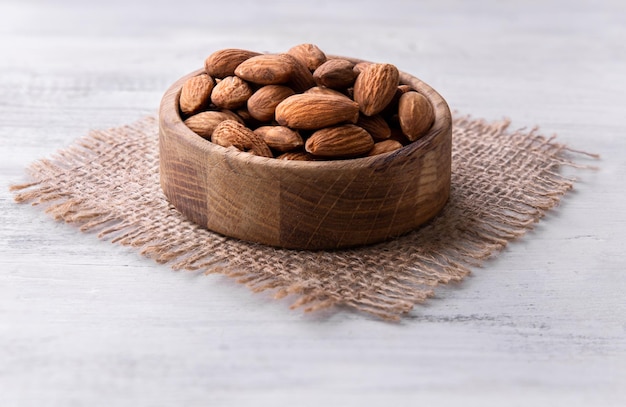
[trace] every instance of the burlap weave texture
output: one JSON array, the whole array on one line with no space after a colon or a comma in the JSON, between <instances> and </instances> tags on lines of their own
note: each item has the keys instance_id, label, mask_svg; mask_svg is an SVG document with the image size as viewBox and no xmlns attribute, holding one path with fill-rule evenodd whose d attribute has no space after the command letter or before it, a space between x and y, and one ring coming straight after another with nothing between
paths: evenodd
<instances>
[{"instance_id":1,"label":"burlap weave texture","mask_svg":"<svg viewBox=\"0 0 626 407\"><path fill-rule=\"evenodd\" d=\"M94 131L51 158L38 161L27 168L33 182L14 186L16 201L40 204L56 219L78 225L81 231L96 231L99 237L136 248L143 254L161 263L170 263L172 268L227 275L257 291L270 290L275 297L294 296L293 306L312 311L332 306L342 306L377 315L386 319L396 319L433 295L433 288L439 284L462 280L476 266L499 251L510 241L525 233L573 187L573 180L560 174L560 167L573 164L567 157L566 147L540 135L535 131L508 131L508 121L490 123L465 117L455 118L453 125L453 158L451 198L441 214L420 229L388 242L349 250L313 252L277 249L224 237L206 230L188 221L169 204L160 190L158 168L158 129L155 117L148 117L130 125L105 131Z\"/></svg>"}]
</instances>

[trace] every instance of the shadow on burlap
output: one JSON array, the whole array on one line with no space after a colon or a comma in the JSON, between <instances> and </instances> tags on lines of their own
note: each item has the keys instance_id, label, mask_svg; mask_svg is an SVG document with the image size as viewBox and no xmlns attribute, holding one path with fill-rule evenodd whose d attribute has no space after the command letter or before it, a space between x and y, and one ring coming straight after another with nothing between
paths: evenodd
<instances>
[{"instance_id":1,"label":"shadow on burlap","mask_svg":"<svg viewBox=\"0 0 626 407\"><path fill-rule=\"evenodd\" d=\"M171 268L224 274L246 285L256 292L270 290L277 299L290 295L295 299L293 306L312 311L333 306L341 306L373 314L385 319L396 319L430 297L438 284L461 281L475 267L504 248L507 243L524 234L573 187L574 180L559 173L562 166L576 166L567 156L573 151L532 130L508 131L508 121L490 123L465 117L456 118L453 123L452 187L450 200L440 215L418 230L385 243L347 250L314 252L278 249L231 239L203 229L188 221L168 203L159 186L158 161L158 129L156 117L148 117L130 125L105 131L94 131L51 158L35 162L28 169L32 183L13 186L16 201L40 204L56 219L77 225L81 231L96 231L99 237L134 248L158 262L171 264Z\"/></svg>"}]
</instances>

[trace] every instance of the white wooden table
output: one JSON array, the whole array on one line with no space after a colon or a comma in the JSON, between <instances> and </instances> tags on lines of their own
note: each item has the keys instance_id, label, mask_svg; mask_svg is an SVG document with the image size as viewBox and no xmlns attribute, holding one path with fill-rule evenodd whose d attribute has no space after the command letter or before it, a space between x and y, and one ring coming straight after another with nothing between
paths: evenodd
<instances>
[{"instance_id":1,"label":"white wooden table","mask_svg":"<svg viewBox=\"0 0 626 407\"><path fill-rule=\"evenodd\" d=\"M526 2L398 1L216 2L43 1L2 0L0 10L0 406L79 406L374 405L418 405L511 406L515 405L626 406L626 193L626 3L622 1L530 1ZM600 162L581 158L581 164L599 165L599 171L567 171L580 179L574 191L532 231L458 286L437 289L437 297L396 325L344 311L309 316L288 309L289 303L254 294L222 276L199 277L172 271L132 252L52 220L36 208L13 204L7 185L25 180L23 169L29 163L67 145L90 129L121 125L155 113L163 91L179 76L200 66L205 56L216 49L233 46L263 51L282 51L300 42L314 42L329 53L389 62L424 79L443 94L454 109L492 120L511 117L514 127L541 125L541 131L575 148L601 154Z\"/></svg>"}]
</instances>

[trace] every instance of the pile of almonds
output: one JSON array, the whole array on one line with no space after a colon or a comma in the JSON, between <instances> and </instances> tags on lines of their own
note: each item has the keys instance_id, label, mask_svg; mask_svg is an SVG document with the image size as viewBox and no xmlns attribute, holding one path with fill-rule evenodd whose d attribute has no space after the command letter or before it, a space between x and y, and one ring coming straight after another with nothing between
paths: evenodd
<instances>
[{"instance_id":1,"label":"pile of almonds","mask_svg":"<svg viewBox=\"0 0 626 407\"><path fill-rule=\"evenodd\" d=\"M408 85L400 84L398 69L392 64L361 62L356 64L346 59L329 58L314 44L300 44L281 54L265 54L239 49L225 49L214 52L205 60L205 72L190 78L183 84L180 96L180 112L185 124L200 136L222 146L236 148L259 156L293 160L343 159L375 155L396 150L426 134L434 122L434 110L427 98Z\"/></svg>"}]
</instances>

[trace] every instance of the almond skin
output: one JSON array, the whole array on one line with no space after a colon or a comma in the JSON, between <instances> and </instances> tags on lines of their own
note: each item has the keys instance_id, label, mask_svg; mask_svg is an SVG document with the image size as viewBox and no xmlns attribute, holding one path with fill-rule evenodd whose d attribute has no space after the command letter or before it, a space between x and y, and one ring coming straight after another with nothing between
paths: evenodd
<instances>
[{"instance_id":1,"label":"almond skin","mask_svg":"<svg viewBox=\"0 0 626 407\"><path fill-rule=\"evenodd\" d=\"M291 88L279 85L267 85L260 88L248 99L247 104L248 111L252 117L262 122L270 121L274 119L275 110L277 105L285 99L295 93Z\"/></svg>"},{"instance_id":2,"label":"almond skin","mask_svg":"<svg viewBox=\"0 0 626 407\"><path fill-rule=\"evenodd\" d=\"M435 116L433 107L426 97L415 91L410 91L405 93L400 97L398 111L398 115L400 126L403 132L410 141L414 141L425 135L433 124Z\"/></svg>"},{"instance_id":3,"label":"almond skin","mask_svg":"<svg viewBox=\"0 0 626 407\"><path fill-rule=\"evenodd\" d=\"M400 84L397 89L396 93L397 95L401 95L408 92L412 90L412 88L408 85L404 84Z\"/></svg>"},{"instance_id":4,"label":"almond skin","mask_svg":"<svg viewBox=\"0 0 626 407\"><path fill-rule=\"evenodd\" d=\"M370 151L374 145L374 141L368 132L355 125L349 124L339 126L324 128L313 133L307 140L305 146L305 150L315 156L326 157L345 158L362 156Z\"/></svg>"},{"instance_id":5,"label":"almond skin","mask_svg":"<svg viewBox=\"0 0 626 407\"><path fill-rule=\"evenodd\" d=\"M405 146L411 143L408 139L404 134L400 128L396 127L391 127L391 135L389 139L397 141L403 145L404 146Z\"/></svg>"},{"instance_id":6,"label":"almond skin","mask_svg":"<svg viewBox=\"0 0 626 407\"><path fill-rule=\"evenodd\" d=\"M232 120L227 120L218 124L211 137L211 141L216 144L226 147L232 146L242 151L250 152L252 154L264 157L273 157L270 149L260 136L256 134L251 130L239 122Z\"/></svg>"},{"instance_id":7,"label":"almond skin","mask_svg":"<svg viewBox=\"0 0 626 407\"><path fill-rule=\"evenodd\" d=\"M399 71L393 64L371 64L364 67L356 79L354 86L354 100L359 104L361 112L367 116L371 116L381 112L392 100L396 92L399 82Z\"/></svg>"},{"instance_id":8,"label":"almond skin","mask_svg":"<svg viewBox=\"0 0 626 407\"><path fill-rule=\"evenodd\" d=\"M330 95L341 96L349 98L348 96L344 94L337 90L328 88L323 86L316 86L311 88L304 92L304 93L309 94L325 94Z\"/></svg>"},{"instance_id":9,"label":"almond skin","mask_svg":"<svg viewBox=\"0 0 626 407\"><path fill-rule=\"evenodd\" d=\"M209 106L211 93L215 85L215 83L209 75L205 74L201 74L187 79L182 87L179 102L180 108L182 113L189 116L197 113L205 109Z\"/></svg>"},{"instance_id":10,"label":"almond skin","mask_svg":"<svg viewBox=\"0 0 626 407\"><path fill-rule=\"evenodd\" d=\"M364 61L363 61L356 63L353 69L357 74L360 74L363 69L368 66L373 64L372 62Z\"/></svg>"},{"instance_id":11,"label":"almond skin","mask_svg":"<svg viewBox=\"0 0 626 407\"><path fill-rule=\"evenodd\" d=\"M308 153L304 151L294 151L292 152L287 152L282 154L275 158L282 160L303 161L314 161L317 159L309 153Z\"/></svg>"},{"instance_id":12,"label":"almond skin","mask_svg":"<svg viewBox=\"0 0 626 407\"><path fill-rule=\"evenodd\" d=\"M373 138L377 141L388 139L391 135L391 130L388 124L384 118L380 115L368 116L360 115L358 120L356 124L360 127L364 128Z\"/></svg>"},{"instance_id":13,"label":"almond skin","mask_svg":"<svg viewBox=\"0 0 626 407\"><path fill-rule=\"evenodd\" d=\"M253 129L257 127L265 125L268 122L262 122L256 119L249 113L249 112L246 106L240 108L233 112L239 117L248 128Z\"/></svg>"},{"instance_id":14,"label":"almond skin","mask_svg":"<svg viewBox=\"0 0 626 407\"><path fill-rule=\"evenodd\" d=\"M216 51L206 58L205 63L205 70L208 75L217 78L224 78L228 76L233 76L235 73L235 68L243 62L248 59L255 56L261 55L260 53L246 50L230 48Z\"/></svg>"},{"instance_id":15,"label":"almond skin","mask_svg":"<svg viewBox=\"0 0 626 407\"><path fill-rule=\"evenodd\" d=\"M288 82L291 77L294 68L291 59L287 58L282 55L270 54L263 54L248 59L240 64L235 70L235 74L239 77L247 81L257 84L263 85L276 84L280 84Z\"/></svg>"},{"instance_id":16,"label":"almond skin","mask_svg":"<svg viewBox=\"0 0 626 407\"><path fill-rule=\"evenodd\" d=\"M375 143L373 148L368 152L368 156L372 156L394 151L403 147L401 143L395 140L388 139Z\"/></svg>"},{"instance_id":17,"label":"almond skin","mask_svg":"<svg viewBox=\"0 0 626 407\"><path fill-rule=\"evenodd\" d=\"M228 116L230 120L234 120L242 124L246 124L244 122L244 119L236 113L231 110L227 109L221 109L220 112Z\"/></svg>"},{"instance_id":18,"label":"almond skin","mask_svg":"<svg viewBox=\"0 0 626 407\"><path fill-rule=\"evenodd\" d=\"M244 124L248 122L249 121L255 121L255 120L249 112L247 108L248 107L242 107L233 112L234 113L243 120Z\"/></svg>"},{"instance_id":19,"label":"almond skin","mask_svg":"<svg viewBox=\"0 0 626 407\"><path fill-rule=\"evenodd\" d=\"M183 123L195 133L208 140L212 135L216 127L222 122L226 120L233 120L235 115L231 112L208 111L199 113L188 118Z\"/></svg>"},{"instance_id":20,"label":"almond skin","mask_svg":"<svg viewBox=\"0 0 626 407\"><path fill-rule=\"evenodd\" d=\"M356 123L358 118L359 108L357 104L348 98L341 96L305 93L291 96L282 101L276 108L275 118L277 122L281 125L297 129L312 130L323 128L345 122Z\"/></svg>"},{"instance_id":21,"label":"almond skin","mask_svg":"<svg viewBox=\"0 0 626 407\"><path fill-rule=\"evenodd\" d=\"M287 53L293 56L302 62L311 72L318 68L322 64L326 62L327 58L324 52L320 48L313 44L299 44L289 49Z\"/></svg>"},{"instance_id":22,"label":"almond skin","mask_svg":"<svg viewBox=\"0 0 626 407\"><path fill-rule=\"evenodd\" d=\"M290 48L286 53L263 53L233 48L223 49L215 52L205 59L205 72L188 79L181 88L179 99L180 116L191 131L219 145L266 157L277 155L280 160L327 160L373 156L394 151L415 141L427 134L435 121L434 107L424 95L404 82L400 84L400 73L394 65L386 63L375 63L342 57L329 57L315 44L300 44Z\"/></svg>"},{"instance_id":23,"label":"almond skin","mask_svg":"<svg viewBox=\"0 0 626 407\"><path fill-rule=\"evenodd\" d=\"M214 88L211 97L212 103L221 108L228 109L235 109L244 105L252 94L252 90L246 82L237 76L230 76L221 80Z\"/></svg>"},{"instance_id":24,"label":"almond skin","mask_svg":"<svg viewBox=\"0 0 626 407\"><path fill-rule=\"evenodd\" d=\"M293 56L289 54L281 54L281 56L290 61L292 66L292 70L290 78L288 82L288 86L295 90L298 93L302 93L310 88L315 86L315 81L311 72L303 62Z\"/></svg>"},{"instance_id":25,"label":"almond skin","mask_svg":"<svg viewBox=\"0 0 626 407\"><path fill-rule=\"evenodd\" d=\"M353 85L358 74L353 69L355 64L345 59L330 59L318 67L313 74L313 77L318 86L323 86L334 89L338 89L347 88Z\"/></svg>"},{"instance_id":26,"label":"almond skin","mask_svg":"<svg viewBox=\"0 0 626 407\"><path fill-rule=\"evenodd\" d=\"M269 147L275 150L282 152L292 151L301 147L304 145L303 139L298 132L283 126L262 126L254 130L254 133L260 136Z\"/></svg>"},{"instance_id":27,"label":"almond skin","mask_svg":"<svg viewBox=\"0 0 626 407\"><path fill-rule=\"evenodd\" d=\"M398 105L401 95L412 90L410 86L404 84L400 84L397 88L395 93L391 101L383 110L380 114L391 124L395 125L399 124L397 116L398 110Z\"/></svg>"}]
</instances>

